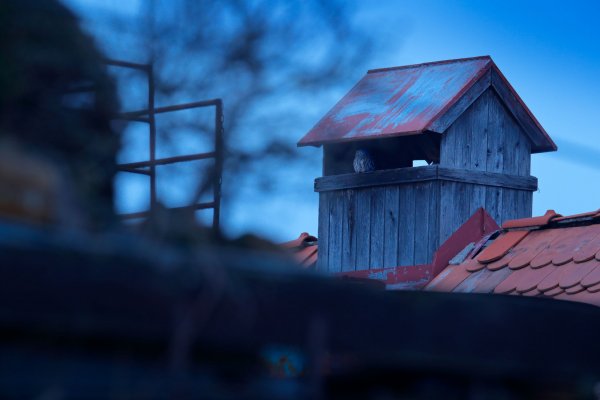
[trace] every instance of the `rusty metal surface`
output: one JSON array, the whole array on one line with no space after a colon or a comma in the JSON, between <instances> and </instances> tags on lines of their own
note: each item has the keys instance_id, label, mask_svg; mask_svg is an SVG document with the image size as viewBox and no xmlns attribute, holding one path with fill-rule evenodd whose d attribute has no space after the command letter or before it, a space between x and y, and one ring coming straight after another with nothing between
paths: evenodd
<instances>
[{"instance_id":1,"label":"rusty metal surface","mask_svg":"<svg viewBox=\"0 0 600 400\"><path fill-rule=\"evenodd\" d=\"M484 73L493 65L492 58L485 56L473 58L421 64L395 68L372 70L345 96L325 116L299 143L299 145L318 145L329 142L337 142L379 137L398 136L423 132L437 117L446 110Z\"/></svg>"}]
</instances>

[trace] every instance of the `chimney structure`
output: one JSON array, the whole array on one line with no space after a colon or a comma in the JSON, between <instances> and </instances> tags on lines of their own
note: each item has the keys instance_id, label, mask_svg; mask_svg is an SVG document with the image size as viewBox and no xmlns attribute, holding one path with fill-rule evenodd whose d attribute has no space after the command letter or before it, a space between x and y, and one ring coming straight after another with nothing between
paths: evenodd
<instances>
[{"instance_id":1,"label":"chimney structure","mask_svg":"<svg viewBox=\"0 0 600 400\"><path fill-rule=\"evenodd\" d=\"M530 158L532 153L555 151L557 147L488 55L474 58L444 61L369 71L299 142L298 146L323 146L323 176L315 180L315 191L319 193L319 245L317 267L320 271L336 272L428 264L439 246L479 208L483 207L498 223L511 219L530 217L532 212L532 194L537 188L537 178L530 176Z\"/></svg>"}]
</instances>

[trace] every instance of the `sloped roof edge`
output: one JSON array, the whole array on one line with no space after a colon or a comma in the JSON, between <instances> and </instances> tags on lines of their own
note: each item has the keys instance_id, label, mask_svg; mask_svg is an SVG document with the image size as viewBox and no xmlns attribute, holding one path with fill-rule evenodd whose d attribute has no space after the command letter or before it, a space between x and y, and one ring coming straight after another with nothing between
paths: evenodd
<instances>
[{"instance_id":1,"label":"sloped roof edge","mask_svg":"<svg viewBox=\"0 0 600 400\"><path fill-rule=\"evenodd\" d=\"M546 152L558 150L556 145L493 61L489 56L458 59L371 70L298 142L298 146L319 146L326 144L421 134L430 131L442 133L489 87L493 87L496 92L532 142L532 153ZM428 68L435 68L440 71L431 71L426 83L418 81ZM452 71L439 70L446 66L453 66ZM440 99L433 99L440 96L444 99L442 103L434 103ZM415 96L420 96L421 102L414 102ZM373 80L375 75L380 75L384 78ZM456 81L453 86L447 83L452 80ZM400 78L393 74L404 74ZM399 87L391 89L392 84ZM412 104L420 103L420 107Z\"/></svg>"}]
</instances>

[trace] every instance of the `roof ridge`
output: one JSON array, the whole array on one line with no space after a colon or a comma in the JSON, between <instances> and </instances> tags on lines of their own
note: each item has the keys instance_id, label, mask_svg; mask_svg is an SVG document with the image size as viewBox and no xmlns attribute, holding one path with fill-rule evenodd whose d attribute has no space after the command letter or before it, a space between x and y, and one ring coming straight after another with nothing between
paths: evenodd
<instances>
[{"instance_id":1,"label":"roof ridge","mask_svg":"<svg viewBox=\"0 0 600 400\"><path fill-rule=\"evenodd\" d=\"M446 64L471 61L482 59L487 59L493 62L491 56L487 55L482 55L484 56L479 56L453 59L437 61L427 62L422 63L391 67L370 69L367 72L367 74L390 71L395 70L408 69L421 67L425 66Z\"/></svg>"},{"instance_id":2,"label":"roof ridge","mask_svg":"<svg viewBox=\"0 0 600 400\"><path fill-rule=\"evenodd\" d=\"M564 227L568 227L574 224L582 225L583 224L588 225L600 223L600 209L594 211L564 216L555 212L554 210L547 210L543 216L539 216L526 218L516 219L505 221L502 227L505 230L518 230L525 229L529 230L534 229Z\"/></svg>"}]
</instances>

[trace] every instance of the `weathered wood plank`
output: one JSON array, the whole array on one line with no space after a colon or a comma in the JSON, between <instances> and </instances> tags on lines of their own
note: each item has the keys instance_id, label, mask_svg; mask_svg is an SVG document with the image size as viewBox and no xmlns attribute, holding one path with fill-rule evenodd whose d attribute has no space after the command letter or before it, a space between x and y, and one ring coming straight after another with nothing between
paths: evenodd
<instances>
[{"instance_id":1,"label":"weathered wood plank","mask_svg":"<svg viewBox=\"0 0 600 400\"><path fill-rule=\"evenodd\" d=\"M452 231L451 220L451 216L454 212L455 194L455 186L454 182L442 181L440 184L440 214L439 241L440 245L449 237Z\"/></svg>"},{"instance_id":2,"label":"weathered wood plank","mask_svg":"<svg viewBox=\"0 0 600 400\"><path fill-rule=\"evenodd\" d=\"M490 172L501 173L503 172L504 164L504 114L505 112L502 106L497 99L497 97L493 91L490 95L488 107L488 143L486 155L487 156L486 165L486 171Z\"/></svg>"},{"instance_id":3,"label":"weathered wood plank","mask_svg":"<svg viewBox=\"0 0 600 400\"><path fill-rule=\"evenodd\" d=\"M370 260L369 265L370 269L375 268L384 268L384 237L385 225L384 221L385 215L384 209L385 201L385 188L375 188L371 190L371 221L370 228L371 232L370 239Z\"/></svg>"},{"instance_id":4,"label":"weathered wood plank","mask_svg":"<svg viewBox=\"0 0 600 400\"><path fill-rule=\"evenodd\" d=\"M426 262L428 263L432 262L434 253L440 246L439 236L440 216L440 181L435 181L430 183L430 193L431 203L429 209L429 229L427 235L428 240L429 258Z\"/></svg>"},{"instance_id":5,"label":"weathered wood plank","mask_svg":"<svg viewBox=\"0 0 600 400\"><path fill-rule=\"evenodd\" d=\"M356 252L355 209L356 203L354 194L354 190L351 189L343 191L344 205L341 224L342 226L342 271L351 271L355 270L356 264L356 258L355 256Z\"/></svg>"},{"instance_id":6,"label":"weathered wood plank","mask_svg":"<svg viewBox=\"0 0 600 400\"><path fill-rule=\"evenodd\" d=\"M353 188L358 188L396 184L404 183L417 182L434 179L437 177L437 165L415 167L376 171L368 173L361 173L343 174L331 176L324 176L315 180L315 192Z\"/></svg>"},{"instance_id":7,"label":"weathered wood plank","mask_svg":"<svg viewBox=\"0 0 600 400\"><path fill-rule=\"evenodd\" d=\"M399 223L399 233L398 260L400 265L414 265L415 235L415 190L414 185L405 185L400 188L399 203L399 215L398 219Z\"/></svg>"},{"instance_id":8,"label":"weathered wood plank","mask_svg":"<svg viewBox=\"0 0 600 400\"><path fill-rule=\"evenodd\" d=\"M470 157L468 169L475 170L486 171L487 163L487 149L488 127L488 119L490 98L493 94L488 89L472 106L471 124L470 129L464 131L469 131L470 143Z\"/></svg>"},{"instance_id":9,"label":"weathered wood plank","mask_svg":"<svg viewBox=\"0 0 600 400\"><path fill-rule=\"evenodd\" d=\"M415 194L415 225L414 264L423 264L427 263L430 257L428 243L429 243L428 236L430 229L429 213L431 205L437 200L431 198L431 183L422 183L414 186Z\"/></svg>"},{"instance_id":10,"label":"weathered wood plank","mask_svg":"<svg viewBox=\"0 0 600 400\"><path fill-rule=\"evenodd\" d=\"M486 198L486 187L479 185L472 185L472 189L471 196L469 200L469 215L473 215L477 209L481 207L485 208L486 204L485 200Z\"/></svg>"},{"instance_id":11,"label":"weathered wood plank","mask_svg":"<svg viewBox=\"0 0 600 400\"><path fill-rule=\"evenodd\" d=\"M504 79L497 71L493 70L491 78L492 80L492 85L508 109L534 145L532 146L533 152L548 151L557 150L550 142L550 140L546 135L542 128L537 125L535 121L523 105L515 96L509 88L509 84Z\"/></svg>"},{"instance_id":12,"label":"weathered wood plank","mask_svg":"<svg viewBox=\"0 0 600 400\"><path fill-rule=\"evenodd\" d=\"M518 202L517 195L517 191L512 189L503 189L502 194L502 215L500 221L497 221L501 224L508 220L517 219L519 214L518 210L520 206Z\"/></svg>"},{"instance_id":13,"label":"weathered wood plank","mask_svg":"<svg viewBox=\"0 0 600 400\"><path fill-rule=\"evenodd\" d=\"M343 202L344 192L334 192L330 194L329 207L330 220L329 227L328 272L340 272L342 269L342 225L344 200Z\"/></svg>"},{"instance_id":14,"label":"weathered wood plank","mask_svg":"<svg viewBox=\"0 0 600 400\"><path fill-rule=\"evenodd\" d=\"M455 210L454 217L452 221L452 227L453 225L452 233L465 223L472 214L470 211L471 207L471 200L473 195L473 191L474 185L460 182L455 183L456 187Z\"/></svg>"},{"instance_id":15,"label":"weathered wood plank","mask_svg":"<svg viewBox=\"0 0 600 400\"><path fill-rule=\"evenodd\" d=\"M456 182L442 182L440 192L441 209L440 214L440 245L446 240L471 216L470 211L470 203L469 199L471 195L473 185Z\"/></svg>"},{"instance_id":16,"label":"weathered wood plank","mask_svg":"<svg viewBox=\"0 0 600 400\"><path fill-rule=\"evenodd\" d=\"M487 186L495 186L503 188L509 188L532 191L537 189L537 178L529 176L520 176L481 171L464 170L453 168L445 168L440 166L438 169L438 179L466 183L479 184Z\"/></svg>"},{"instance_id":17,"label":"weathered wood plank","mask_svg":"<svg viewBox=\"0 0 600 400\"><path fill-rule=\"evenodd\" d=\"M319 210L318 233L318 247L317 270L325 272L328 270L328 258L329 254L328 250L329 234L329 206L328 201L331 194L326 192L319 193Z\"/></svg>"},{"instance_id":18,"label":"weathered wood plank","mask_svg":"<svg viewBox=\"0 0 600 400\"><path fill-rule=\"evenodd\" d=\"M502 188L498 187L486 187L485 209L494 220L500 225L502 218Z\"/></svg>"},{"instance_id":19,"label":"weathered wood plank","mask_svg":"<svg viewBox=\"0 0 600 400\"><path fill-rule=\"evenodd\" d=\"M338 175L319 178L315 179L315 191L319 192L357 188L367 188L371 187L432 181L436 179L493 186L506 187L523 190L537 190L537 177L510 175L506 174L444 167L435 165L421 167L397 169L393 170L377 171L371 173Z\"/></svg>"},{"instance_id":20,"label":"weathered wood plank","mask_svg":"<svg viewBox=\"0 0 600 400\"><path fill-rule=\"evenodd\" d=\"M384 221L384 267L394 267L399 265L398 260L399 228L399 187L387 186L385 190Z\"/></svg>"},{"instance_id":21,"label":"weathered wood plank","mask_svg":"<svg viewBox=\"0 0 600 400\"><path fill-rule=\"evenodd\" d=\"M356 219L355 223L356 229L356 270L362 270L369 269L370 257L370 235L371 213L371 195L370 190L366 189L361 190L357 190L355 194L356 198Z\"/></svg>"},{"instance_id":22,"label":"weathered wood plank","mask_svg":"<svg viewBox=\"0 0 600 400\"><path fill-rule=\"evenodd\" d=\"M517 156L517 161L518 169L517 174L521 176L530 176L531 170L530 172L531 166L531 144L528 140L524 140L522 144L522 151L519 152Z\"/></svg>"}]
</instances>

